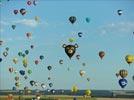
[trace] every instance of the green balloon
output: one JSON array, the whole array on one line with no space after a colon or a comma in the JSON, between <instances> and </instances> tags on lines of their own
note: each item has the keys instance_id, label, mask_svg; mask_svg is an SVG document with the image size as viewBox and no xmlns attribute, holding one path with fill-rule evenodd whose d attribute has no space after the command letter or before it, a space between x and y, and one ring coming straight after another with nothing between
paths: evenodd
<instances>
[{"instance_id":1,"label":"green balloon","mask_svg":"<svg viewBox=\"0 0 134 100\"><path fill-rule=\"evenodd\" d=\"M74 42L76 40L73 38L69 38L68 41L70 42Z\"/></svg>"},{"instance_id":2,"label":"green balloon","mask_svg":"<svg viewBox=\"0 0 134 100\"><path fill-rule=\"evenodd\" d=\"M22 52L18 52L18 56L22 56L23 55Z\"/></svg>"},{"instance_id":3,"label":"green balloon","mask_svg":"<svg viewBox=\"0 0 134 100\"><path fill-rule=\"evenodd\" d=\"M28 72L28 74L31 74L32 72L33 71L29 69Z\"/></svg>"},{"instance_id":4,"label":"green balloon","mask_svg":"<svg viewBox=\"0 0 134 100\"><path fill-rule=\"evenodd\" d=\"M25 57L27 55L23 54L22 53L22 57Z\"/></svg>"},{"instance_id":5,"label":"green balloon","mask_svg":"<svg viewBox=\"0 0 134 100\"><path fill-rule=\"evenodd\" d=\"M25 54L28 55L29 53L29 51L27 50L25 50Z\"/></svg>"}]
</instances>

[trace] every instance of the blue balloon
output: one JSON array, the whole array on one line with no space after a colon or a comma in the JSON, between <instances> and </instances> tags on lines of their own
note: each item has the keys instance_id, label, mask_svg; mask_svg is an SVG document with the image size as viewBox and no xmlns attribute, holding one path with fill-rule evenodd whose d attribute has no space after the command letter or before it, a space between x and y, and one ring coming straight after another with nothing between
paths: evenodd
<instances>
[{"instance_id":1,"label":"blue balloon","mask_svg":"<svg viewBox=\"0 0 134 100\"><path fill-rule=\"evenodd\" d=\"M2 62L2 58L0 58L0 62Z\"/></svg>"},{"instance_id":2,"label":"blue balloon","mask_svg":"<svg viewBox=\"0 0 134 100\"><path fill-rule=\"evenodd\" d=\"M12 90L15 91L18 89L15 87L13 87Z\"/></svg>"},{"instance_id":3,"label":"blue balloon","mask_svg":"<svg viewBox=\"0 0 134 100\"><path fill-rule=\"evenodd\" d=\"M23 70L21 70L19 71L21 75L25 75L25 71Z\"/></svg>"},{"instance_id":4,"label":"blue balloon","mask_svg":"<svg viewBox=\"0 0 134 100\"><path fill-rule=\"evenodd\" d=\"M120 84L121 88L125 88L125 87L127 84L128 83L126 79L122 78L124 79L120 79L119 82L119 86Z\"/></svg>"}]
</instances>

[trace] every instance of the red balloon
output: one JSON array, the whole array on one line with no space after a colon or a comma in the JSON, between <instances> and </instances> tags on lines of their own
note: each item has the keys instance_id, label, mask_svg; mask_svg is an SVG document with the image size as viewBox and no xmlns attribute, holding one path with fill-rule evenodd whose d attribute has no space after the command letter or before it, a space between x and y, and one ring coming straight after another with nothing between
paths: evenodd
<instances>
[{"instance_id":1,"label":"red balloon","mask_svg":"<svg viewBox=\"0 0 134 100\"><path fill-rule=\"evenodd\" d=\"M105 55L105 52L104 51L100 51L99 54L99 55L102 60Z\"/></svg>"},{"instance_id":2,"label":"red balloon","mask_svg":"<svg viewBox=\"0 0 134 100\"><path fill-rule=\"evenodd\" d=\"M39 62L38 60L35 60L35 61L36 66Z\"/></svg>"}]
</instances>

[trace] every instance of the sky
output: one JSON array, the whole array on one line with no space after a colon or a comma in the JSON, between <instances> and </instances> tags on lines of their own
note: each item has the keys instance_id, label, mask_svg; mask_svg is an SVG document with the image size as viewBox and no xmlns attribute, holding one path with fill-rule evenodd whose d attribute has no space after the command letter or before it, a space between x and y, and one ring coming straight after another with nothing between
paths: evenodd
<instances>
[{"instance_id":1,"label":"sky","mask_svg":"<svg viewBox=\"0 0 134 100\"><path fill-rule=\"evenodd\" d=\"M4 41L0 49L1 55L0 55L3 60L0 64L0 89L12 89L13 86L15 86L15 82L14 78L16 75L20 77L20 85L19 89L23 89L26 85L27 86L32 89L42 89L40 85L36 87L32 87L29 83L29 81L34 80L38 82L39 84L44 83L48 86L48 84L52 81L54 89L71 89L72 85L77 85L79 89L111 90L122 90L118 83L120 78L117 78L115 74L119 72L120 69L126 69L128 72L128 76L125 78L128 80L128 84L125 88L125 90L134 90L134 81L131 79L134 74L134 64L128 65L125 60L125 56L128 54L134 55L134 12L133 14L134 6L134 1L130 0L90 0L37 0L37 5L35 6L32 4L27 6L27 0L1 0L0 7L0 39ZM69 58L62 47L63 44L69 45L70 44L74 45L76 43L80 47L76 48L76 52L70 61ZM23 58L18 56L18 52L21 51L23 52L28 49L30 53L27 55L28 63L28 68L26 69L23 67L22 62ZM26 80L19 73L19 70L26 70L31 68L32 74L28 75L28 79ZM21 8L25 8L27 12L23 17L19 12L16 16L13 12L15 9L20 10ZM72 25L68 20L70 16L76 16L76 22ZM39 65L35 65L34 61L39 58L40 55L44 55L43 61L39 60ZM101 60L98 55L99 51L105 51L105 57ZM17 74L11 73L8 70L11 66L17 70L18 72ZM3 53L6 47L9 47L8 56L4 58ZM79 75L79 70L83 70L86 72L84 78ZM26 36L27 31L32 33L32 36L29 40ZM12 60L15 56L18 60L18 64L14 64ZM123 12L120 17L116 11L121 9ZM70 38L74 38L75 42L71 43L67 40ZM49 72L47 68L50 64L52 66L52 70ZM83 32L82 37L78 37L78 32ZM39 16L39 22L35 21L35 16ZM88 24L85 19L88 17L91 20ZM80 60L77 60L75 56L79 54L80 56ZM34 44L34 49L30 49L30 44ZM16 25L16 27L13 31L11 25ZM59 60L63 59L63 64L59 64ZM51 81L48 81L47 79L50 74L51 78ZM90 79L89 83L87 80L88 76ZM87 64L83 67L82 63ZM68 72L68 68L70 69Z\"/></svg>"}]
</instances>

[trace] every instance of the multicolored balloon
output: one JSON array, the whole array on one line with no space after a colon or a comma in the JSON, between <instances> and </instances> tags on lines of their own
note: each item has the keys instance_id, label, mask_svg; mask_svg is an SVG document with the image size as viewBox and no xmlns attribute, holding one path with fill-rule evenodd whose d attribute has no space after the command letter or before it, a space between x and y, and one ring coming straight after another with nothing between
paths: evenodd
<instances>
[{"instance_id":1,"label":"multicolored balloon","mask_svg":"<svg viewBox=\"0 0 134 100\"><path fill-rule=\"evenodd\" d=\"M125 88L127 86L128 82L124 77L123 79L120 79L119 81L119 85L122 87L120 88Z\"/></svg>"},{"instance_id":2,"label":"multicolored balloon","mask_svg":"<svg viewBox=\"0 0 134 100\"><path fill-rule=\"evenodd\" d=\"M76 51L76 48L78 48L78 45L77 44L73 45L69 45L63 44L63 46L61 47L65 48L65 52L68 56L70 58L70 60L75 53Z\"/></svg>"}]
</instances>

